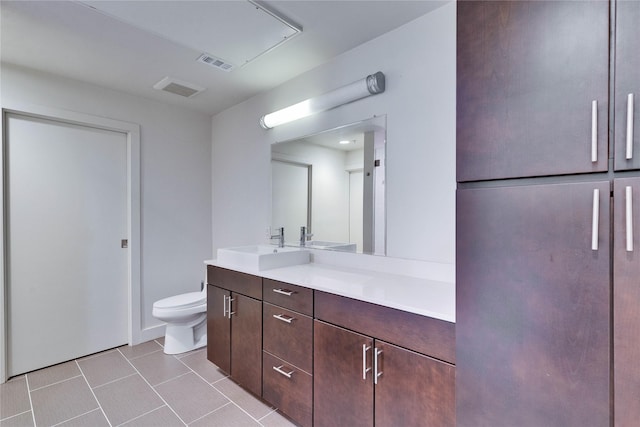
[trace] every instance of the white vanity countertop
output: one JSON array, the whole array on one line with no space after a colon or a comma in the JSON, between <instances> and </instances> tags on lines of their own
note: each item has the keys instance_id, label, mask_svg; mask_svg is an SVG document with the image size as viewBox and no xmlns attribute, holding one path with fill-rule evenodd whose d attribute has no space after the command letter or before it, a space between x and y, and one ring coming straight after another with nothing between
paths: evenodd
<instances>
[{"instance_id":1,"label":"white vanity countertop","mask_svg":"<svg viewBox=\"0 0 640 427\"><path fill-rule=\"evenodd\" d=\"M455 283L389 273L317 263L312 263L274 269L258 271L250 271L222 264L214 260L207 260L206 264L243 272L270 279L302 286L388 307L426 316L450 322L455 322Z\"/></svg>"}]
</instances>

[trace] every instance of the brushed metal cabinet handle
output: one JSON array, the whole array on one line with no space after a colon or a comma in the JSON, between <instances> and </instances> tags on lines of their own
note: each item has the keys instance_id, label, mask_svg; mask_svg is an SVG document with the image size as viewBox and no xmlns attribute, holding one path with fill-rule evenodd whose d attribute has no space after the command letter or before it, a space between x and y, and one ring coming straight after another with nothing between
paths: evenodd
<instances>
[{"instance_id":1,"label":"brushed metal cabinet handle","mask_svg":"<svg viewBox=\"0 0 640 427\"><path fill-rule=\"evenodd\" d=\"M291 296L294 292L286 289L282 289L276 288L272 290L272 291L279 294L287 296Z\"/></svg>"},{"instance_id":2,"label":"brushed metal cabinet handle","mask_svg":"<svg viewBox=\"0 0 640 427\"><path fill-rule=\"evenodd\" d=\"M379 361L378 359L380 355L381 355L383 351L378 349L379 348L374 348L374 374L373 376L374 380L374 384L377 385L378 383L378 378L384 373L381 371L379 371Z\"/></svg>"},{"instance_id":3,"label":"brushed metal cabinet handle","mask_svg":"<svg viewBox=\"0 0 640 427\"><path fill-rule=\"evenodd\" d=\"M292 378L292 375L295 371L286 372L282 369L284 365L281 365L277 367L275 366L273 366L273 370L290 379Z\"/></svg>"},{"instance_id":4,"label":"brushed metal cabinet handle","mask_svg":"<svg viewBox=\"0 0 640 427\"><path fill-rule=\"evenodd\" d=\"M592 117L591 140L591 160L594 164L598 159L597 147L598 149L598 131L597 133L598 117L597 100L592 100Z\"/></svg>"},{"instance_id":5,"label":"brushed metal cabinet handle","mask_svg":"<svg viewBox=\"0 0 640 427\"><path fill-rule=\"evenodd\" d=\"M626 159L628 160L632 159L633 155L633 140L634 108L634 93L629 93L627 99L627 116L626 139Z\"/></svg>"},{"instance_id":6,"label":"brushed metal cabinet handle","mask_svg":"<svg viewBox=\"0 0 640 427\"><path fill-rule=\"evenodd\" d=\"M371 349L371 346L366 346L368 345L364 344L362 346L362 379L366 381L366 376L369 371L373 368L365 366L367 365L366 360L366 356L367 352Z\"/></svg>"},{"instance_id":7,"label":"brushed metal cabinet handle","mask_svg":"<svg viewBox=\"0 0 640 427\"><path fill-rule=\"evenodd\" d=\"M286 323L291 324L295 318L293 317L286 316L282 314L274 314L273 317L277 319Z\"/></svg>"},{"instance_id":8,"label":"brushed metal cabinet handle","mask_svg":"<svg viewBox=\"0 0 640 427\"><path fill-rule=\"evenodd\" d=\"M625 191L625 195L626 227L626 252L633 252L633 211L632 190L632 186L626 186Z\"/></svg>"},{"instance_id":9,"label":"brushed metal cabinet handle","mask_svg":"<svg viewBox=\"0 0 640 427\"><path fill-rule=\"evenodd\" d=\"M599 190L594 188L593 195L592 230L592 250L597 251L598 249L599 227Z\"/></svg>"},{"instance_id":10,"label":"brushed metal cabinet handle","mask_svg":"<svg viewBox=\"0 0 640 427\"><path fill-rule=\"evenodd\" d=\"M227 296L225 295L223 295L223 317L227 318Z\"/></svg>"},{"instance_id":11,"label":"brushed metal cabinet handle","mask_svg":"<svg viewBox=\"0 0 640 427\"><path fill-rule=\"evenodd\" d=\"M231 319L231 316L235 314L237 314L236 313L232 311L232 301L236 300L230 296L228 299L228 318Z\"/></svg>"}]
</instances>

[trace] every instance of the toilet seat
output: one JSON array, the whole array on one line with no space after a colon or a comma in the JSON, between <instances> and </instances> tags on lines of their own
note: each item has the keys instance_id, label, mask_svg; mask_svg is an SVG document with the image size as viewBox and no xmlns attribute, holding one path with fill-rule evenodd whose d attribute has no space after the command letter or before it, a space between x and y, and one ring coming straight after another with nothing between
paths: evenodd
<instances>
[{"instance_id":1,"label":"toilet seat","mask_svg":"<svg viewBox=\"0 0 640 427\"><path fill-rule=\"evenodd\" d=\"M159 309L171 309L182 310L206 304L206 292L192 292L188 293L177 295L159 300L153 303L153 307Z\"/></svg>"}]
</instances>

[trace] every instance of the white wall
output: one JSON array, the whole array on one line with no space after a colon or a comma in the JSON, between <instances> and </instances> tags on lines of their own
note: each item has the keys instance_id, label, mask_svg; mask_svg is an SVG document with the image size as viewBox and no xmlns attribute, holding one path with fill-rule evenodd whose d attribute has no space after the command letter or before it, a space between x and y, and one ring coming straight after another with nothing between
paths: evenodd
<instances>
[{"instance_id":1,"label":"white wall","mask_svg":"<svg viewBox=\"0 0 640 427\"><path fill-rule=\"evenodd\" d=\"M455 1L420 18L331 60L273 90L250 99L212 117L213 167L213 248L254 243L265 241L265 229L270 223L270 191L269 180L270 144L295 138L383 114L387 114L387 256L416 259L454 264L455 250L455 142L456 28ZM261 115L350 83L377 71L385 72L387 82L386 92L267 131L257 125Z\"/></svg>"},{"instance_id":2,"label":"white wall","mask_svg":"<svg viewBox=\"0 0 640 427\"><path fill-rule=\"evenodd\" d=\"M17 105L33 105L79 112L90 115L140 124L141 140L141 320L147 336L162 334L164 329L156 328L160 323L151 316L152 305L155 300L179 293L199 290L205 269L202 261L211 257L211 136L210 117L205 115L80 82L2 64L1 99L2 108L13 108Z\"/></svg>"}]
</instances>

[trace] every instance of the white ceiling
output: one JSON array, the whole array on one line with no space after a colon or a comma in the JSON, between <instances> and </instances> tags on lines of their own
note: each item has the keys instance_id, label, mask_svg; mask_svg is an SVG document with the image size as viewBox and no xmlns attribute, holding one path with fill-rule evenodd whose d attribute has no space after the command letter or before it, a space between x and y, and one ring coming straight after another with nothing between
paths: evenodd
<instances>
[{"instance_id":1,"label":"white ceiling","mask_svg":"<svg viewBox=\"0 0 640 427\"><path fill-rule=\"evenodd\" d=\"M75 1L2 1L0 5L1 31L0 59L4 62L72 78L163 102L197 110L209 114L215 114L257 94L277 86L296 76L321 64L340 54L440 7L446 1L424 0L402 1L393 0L353 1L306 0L257 2L302 27L302 32L248 63L239 65L228 73L195 61L203 52L197 41L205 27L203 16L228 17L234 29L230 32L229 25L209 25L206 32L215 34L216 41L207 48L230 52L243 48L248 39L256 36L243 19L238 18L239 3L252 13L243 0L223 1L176 1L144 2L145 7L174 7L174 13L170 14L172 33L161 34L161 29L169 26L153 26L155 30L144 30L142 25L135 26ZM205 87L206 91L190 99L153 89L153 84L167 76ZM118 6L126 12L126 5L138 14L142 1L123 1ZM172 36L193 34L193 43ZM206 52L224 58L220 52Z\"/></svg>"}]
</instances>

